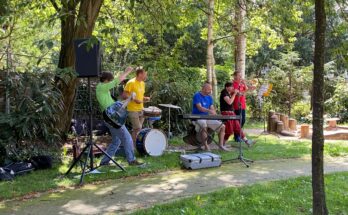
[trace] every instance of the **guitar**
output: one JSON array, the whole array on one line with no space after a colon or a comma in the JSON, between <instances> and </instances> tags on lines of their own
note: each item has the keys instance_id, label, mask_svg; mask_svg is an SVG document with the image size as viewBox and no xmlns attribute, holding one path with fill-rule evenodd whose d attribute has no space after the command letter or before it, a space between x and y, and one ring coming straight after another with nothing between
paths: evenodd
<instances>
[{"instance_id":1,"label":"guitar","mask_svg":"<svg viewBox=\"0 0 348 215\"><path fill-rule=\"evenodd\" d=\"M103 113L104 120L111 125L116 128L119 128L125 124L128 114L126 107L131 100L135 98L135 93L133 92L124 102L117 101L108 107Z\"/></svg>"}]
</instances>

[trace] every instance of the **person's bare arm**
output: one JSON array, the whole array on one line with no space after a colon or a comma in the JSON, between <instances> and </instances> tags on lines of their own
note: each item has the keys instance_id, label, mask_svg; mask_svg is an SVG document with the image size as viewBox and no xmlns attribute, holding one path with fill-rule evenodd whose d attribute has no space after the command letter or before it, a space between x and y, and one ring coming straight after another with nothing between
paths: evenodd
<instances>
[{"instance_id":1,"label":"person's bare arm","mask_svg":"<svg viewBox=\"0 0 348 215\"><path fill-rule=\"evenodd\" d=\"M121 83L133 70L133 68L129 66L129 68L128 66L122 74L120 74L118 78Z\"/></svg>"},{"instance_id":2,"label":"person's bare arm","mask_svg":"<svg viewBox=\"0 0 348 215\"><path fill-rule=\"evenodd\" d=\"M209 111L210 109L209 114L214 115L216 115L217 114L214 106L212 104L209 109Z\"/></svg>"},{"instance_id":3,"label":"person's bare arm","mask_svg":"<svg viewBox=\"0 0 348 215\"><path fill-rule=\"evenodd\" d=\"M196 105L197 109L201 112L205 112L210 114L212 115L216 114L214 107L212 106L208 109L204 107L202 107L201 103L197 103ZM211 109L212 108L214 109Z\"/></svg>"},{"instance_id":4,"label":"person's bare arm","mask_svg":"<svg viewBox=\"0 0 348 215\"><path fill-rule=\"evenodd\" d=\"M231 97L231 98L228 96L226 96L223 98L225 102L229 105L231 105L233 102L237 93L240 92L236 89L235 89Z\"/></svg>"}]
</instances>

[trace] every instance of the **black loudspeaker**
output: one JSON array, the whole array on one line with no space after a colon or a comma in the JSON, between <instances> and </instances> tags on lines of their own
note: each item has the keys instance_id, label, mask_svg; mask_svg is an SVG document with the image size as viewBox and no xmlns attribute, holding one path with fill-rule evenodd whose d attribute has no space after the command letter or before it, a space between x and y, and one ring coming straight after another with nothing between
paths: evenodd
<instances>
[{"instance_id":1,"label":"black loudspeaker","mask_svg":"<svg viewBox=\"0 0 348 215\"><path fill-rule=\"evenodd\" d=\"M98 40L93 42L88 39L77 39L74 41L75 55L75 69L78 74L78 77L95 77L99 76L101 69L101 62L100 45L100 41Z\"/></svg>"}]
</instances>

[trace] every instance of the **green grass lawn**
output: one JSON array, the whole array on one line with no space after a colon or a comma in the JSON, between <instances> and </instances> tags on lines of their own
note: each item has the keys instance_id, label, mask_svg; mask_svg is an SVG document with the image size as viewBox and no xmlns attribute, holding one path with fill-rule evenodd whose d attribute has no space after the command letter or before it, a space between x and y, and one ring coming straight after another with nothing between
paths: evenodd
<instances>
[{"instance_id":1,"label":"green grass lawn","mask_svg":"<svg viewBox=\"0 0 348 215\"><path fill-rule=\"evenodd\" d=\"M69 168L71 157L64 157L63 162L55 165L53 169L35 171L29 174L16 177L14 181L0 182L0 200L9 199L37 192L46 191L52 189L65 188L77 185L79 181L80 172L80 168L74 168L72 172L66 177L62 177ZM257 140L257 144L251 148L247 148L244 144L243 147L245 157L256 161L261 160L287 158L296 158L310 156L311 150L311 142L303 140L293 141L288 141L282 140L270 135L250 138ZM113 170L120 170L115 166L101 168L100 170L107 173L101 174L95 174L87 175L84 180L85 183L94 183L100 181L138 175L152 174L158 172L180 168L179 157L180 153L167 153L159 157L141 157L140 160L147 163L146 168L128 167L126 162L122 159L116 160L126 167L127 172L115 171ZM335 142L327 142L325 146L325 156L341 156L348 155L348 141L339 141ZM226 152L214 151L222 155L223 160L237 157L237 150L232 152ZM169 144L179 146L184 144L181 138L173 138ZM237 147L237 143L233 142L232 145Z\"/></svg>"},{"instance_id":2,"label":"green grass lawn","mask_svg":"<svg viewBox=\"0 0 348 215\"><path fill-rule=\"evenodd\" d=\"M264 124L263 119L256 119L252 118L248 118L247 117L246 122L243 128L253 128L253 129L257 128L262 129L264 128ZM267 127L267 123L266 121L266 125Z\"/></svg>"},{"instance_id":3,"label":"green grass lawn","mask_svg":"<svg viewBox=\"0 0 348 215\"><path fill-rule=\"evenodd\" d=\"M228 188L215 192L207 194L194 196L189 198L181 199L171 203L160 205L156 205L148 209L138 211L133 214L137 215L154 214L187 214L191 215L212 214L245 214L254 215L303 214L312 214L312 198L311 177L298 177L300 178L271 182L266 182L249 186L245 186L237 188ZM341 215L348 214L348 172L330 174L325 176L326 192L326 196L327 204L330 214L334 214Z\"/></svg>"}]
</instances>

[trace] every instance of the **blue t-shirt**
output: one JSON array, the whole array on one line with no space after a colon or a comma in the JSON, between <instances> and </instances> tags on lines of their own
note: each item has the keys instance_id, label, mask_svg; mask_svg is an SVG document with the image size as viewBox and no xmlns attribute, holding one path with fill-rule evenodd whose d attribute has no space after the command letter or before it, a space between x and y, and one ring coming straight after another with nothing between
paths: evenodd
<instances>
[{"instance_id":1,"label":"blue t-shirt","mask_svg":"<svg viewBox=\"0 0 348 215\"><path fill-rule=\"evenodd\" d=\"M209 109L210 109L210 106L213 105L213 98L209 95L205 96L203 95L199 92L198 92L194 94L193 99L193 103L192 114L206 115L210 114L207 112L203 112L199 111L197 107L196 108L196 104L200 103L202 107Z\"/></svg>"}]
</instances>

